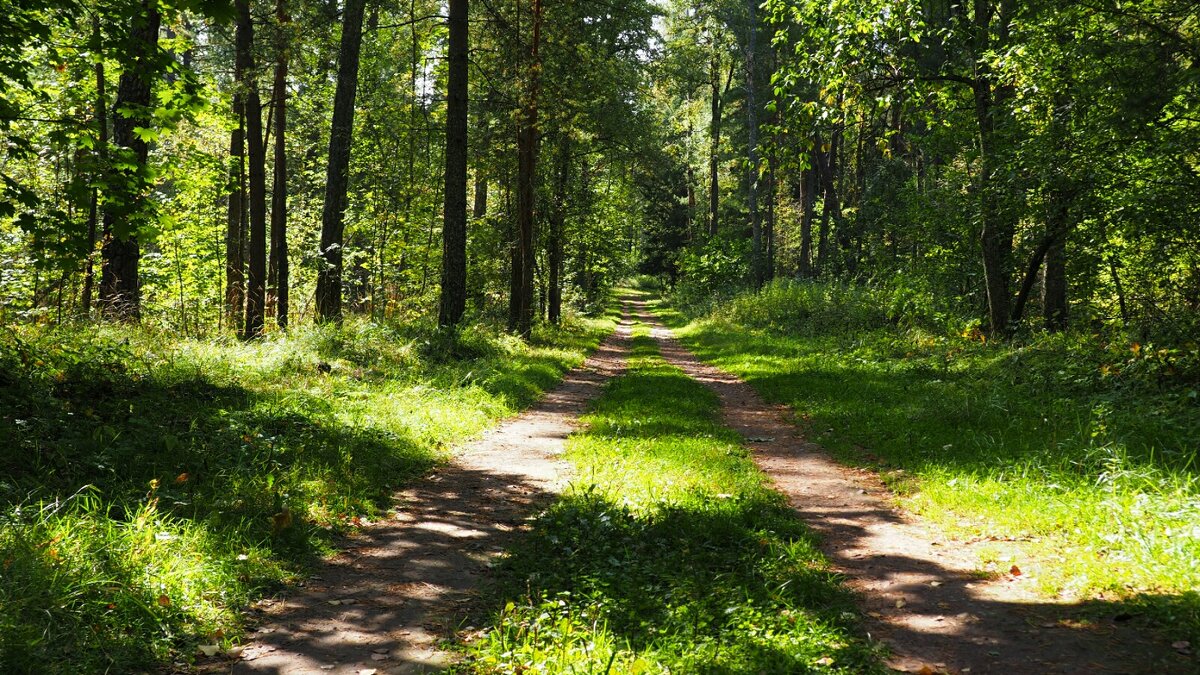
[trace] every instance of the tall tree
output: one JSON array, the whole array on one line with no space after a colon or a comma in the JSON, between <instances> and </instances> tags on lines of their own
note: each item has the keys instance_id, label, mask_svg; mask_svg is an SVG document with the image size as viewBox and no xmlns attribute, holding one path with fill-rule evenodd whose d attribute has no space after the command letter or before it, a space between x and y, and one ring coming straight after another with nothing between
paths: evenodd
<instances>
[{"instance_id":1,"label":"tall tree","mask_svg":"<svg viewBox=\"0 0 1200 675\"><path fill-rule=\"evenodd\" d=\"M348 175L364 13L365 0L346 0L344 8L338 72L328 154L320 249L323 262L317 273L316 304L318 321L341 321L342 315L344 214L347 200Z\"/></svg>"},{"instance_id":2,"label":"tall tree","mask_svg":"<svg viewBox=\"0 0 1200 675\"><path fill-rule=\"evenodd\" d=\"M974 14L974 39L973 49L974 73L971 85L973 89L980 158L979 192L981 229L980 236L990 331L996 335L1007 330L1009 320L1011 275L1009 268L1014 234L1014 224L1011 216L1003 211L1000 203L999 184L1001 141L997 126L1000 117L1006 114L1003 106L1009 90L1001 86L1000 78L987 52L1006 48L1012 12L1012 0L1000 0L998 13L990 0L973 0Z\"/></svg>"},{"instance_id":3,"label":"tall tree","mask_svg":"<svg viewBox=\"0 0 1200 675\"><path fill-rule=\"evenodd\" d=\"M720 192L719 183L719 172L722 118L725 97L732 83L734 68L731 64L722 84L721 55L717 37L714 29L711 46L712 51L709 76L711 114L709 131L710 137L709 168L708 231L710 238L718 233Z\"/></svg>"},{"instance_id":4,"label":"tall tree","mask_svg":"<svg viewBox=\"0 0 1200 675\"><path fill-rule=\"evenodd\" d=\"M443 256L439 326L454 326L461 320L465 308L467 271L466 266L467 215L468 89L468 0L449 0L449 18L448 67L443 242Z\"/></svg>"},{"instance_id":5,"label":"tall tree","mask_svg":"<svg viewBox=\"0 0 1200 675\"><path fill-rule=\"evenodd\" d=\"M756 67L757 35L758 31L756 10L757 0L747 0L748 19L747 26L747 44L745 56L745 86L748 135L747 148L748 161L747 166L748 174L747 198L752 237L751 270L755 286L760 287L766 280L766 269L767 265L761 217L759 211L759 191L758 187L760 174L758 142L758 134L759 130L755 71Z\"/></svg>"},{"instance_id":6,"label":"tall tree","mask_svg":"<svg viewBox=\"0 0 1200 675\"><path fill-rule=\"evenodd\" d=\"M531 25L527 77L517 129L517 256L513 263L519 263L519 269L514 270L513 278L520 281L516 286L517 296L512 304L516 333L527 338L532 331L534 284L534 236L535 182L537 166L539 95L541 72L540 47L543 10L542 0L532 0Z\"/></svg>"},{"instance_id":7,"label":"tall tree","mask_svg":"<svg viewBox=\"0 0 1200 675\"><path fill-rule=\"evenodd\" d=\"M97 186L92 186L90 193L89 212L87 230L85 267L83 287L81 291L81 311L84 316L90 315L94 282L95 249L99 211L99 191ZM105 167L107 155L108 133L106 80L105 66L102 60L96 59L93 68L96 89L94 106L97 140L97 153L101 167ZM98 48L103 39L99 15L93 15L93 40Z\"/></svg>"},{"instance_id":8,"label":"tall tree","mask_svg":"<svg viewBox=\"0 0 1200 675\"><path fill-rule=\"evenodd\" d=\"M237 22L235 46L236 58L243 80L239 85L244 93L246 123L249 209L249 245L247 251L247 286L244 336L249 339L258 337L264 329L267 274L265 158L261 100L258 88L253 52L254 29L248 0L236 0Z\"/></svg>"},{"instance_id":9,"label":"tall tree","mask_svg":"<svg viewBox=\"0 0 1200 675\"><path fill-rule=\"evenodd\" d=\"M274 156L269 265L269 282L274 291L277 325L281 328L287 328L289 316L289 297L290 293L287 234L287 200L288 178L286 145L289 50L289 29L290 21L286 0L276 0L277 39L273 89L274 111Z\"/></svg>"},{"instance_id":10,"label":"tall tree","mask_svg":"<svg viewBox=\"0 0 1200 675\"><path fill-rule=\"evenodd\" d=\"M562 300L562 286L561 282L563 261L563 243L566 215L567 189L570 177L569 172L571 166L570 135L566 132L560 132L557 150L558 154L552 210L549 219L549 229L547 241L548 283L548 319L551 324L557 325L561 322Z\"/></svg>"},{"instance_id":11,"label":"tall tree","mask_svg":"<svg viewBox=\"0 0 1200 675\"><path fill-rule=\"evenodd\" d=\"M149 180L148 158L149 144L145 137L138 133L139 128L153 128L151 104L153 81L158 69L158 42L161 20L157 0L144 0L138 12L132 19L129 40L130 65L120 76L114 110L113 139L116 146L112 152L131 156L132 161L125 163L129 168L115 170L109 185L111 193L106 204L103 227L102 269L99 300L103 313L109 317L125 320L138 320L141 313L139 270L140 250L137 231L147 215L146 186Z\"/></svg>"},{"instance_id":12,"label":"tall tree","mask_svg":"<svg viewBox=\"0 0 1200 675\"><path fill-rule=\"evenodd\" d=\"M245 130L245 110L244 97L240 87L242 78L240 69L235 66L235 90L233 96L233 112L236 122L230 133L226 229L225 238L225 316L231 329L241 333L244 325L245 299L245 254L244 237L246 226Z\"/></svg>"}]
</instances>

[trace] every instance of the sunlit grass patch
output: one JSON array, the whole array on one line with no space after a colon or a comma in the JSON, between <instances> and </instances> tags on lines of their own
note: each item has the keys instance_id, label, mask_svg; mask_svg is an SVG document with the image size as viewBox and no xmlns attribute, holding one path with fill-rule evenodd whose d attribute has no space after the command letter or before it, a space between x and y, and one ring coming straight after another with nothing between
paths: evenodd
<instances>
[{"instance_id":1,"label":"sunlit grass patch","mask_svg":"<svg viewBox=\"0 0 1200 675\"><path fill-rule=\"evenodd\" d=\"M683 341L703 359L745 379L769 400L790 405L807 435L847 461L874 467L894 486L906 506L941 524L961 539L996 541L981 547L981 565L1004 572L1014 563L1045 593L1083 600L1097 595L1170 608L1158 615L1163 624L1196 640L1200 634L1200 482L1196 459L1200 414L1184 369L1187 359L1119 344L1102 345L1086 335L1032 336L1003 343L984 343L976 334L946 335L924 329L835 318L842 308L826 304L830 296L815 283L810 291L765 292L761 301L772 307L755 310L759 299L747 294L731 308L693 321L664 310ZM813 324L803 317L824 317Z\"/></svg>"},{"instance_id":2,"label":"sunlit grass patch","mask_svg":"<svg viewBox=\"0 0 1200 675\"><path fill-rule=\"evenodd\" d=\"M160 512L153 487L132 513L116 514L90 488L61 501L20 504L6 514L0 532L0 550L3 554L0 588L0 644L7 669L54 673L104 672L116 664L150 663L171 657L181 644L213 643L227 647L241 625L236 610L264 587L285 580L290 574L267 547L232 541L193 522Z\"/></svg>"},{"instance_id":3,"label":"sunlit grass patch","mask_svg":"<svg viewBox=\"0 0 1200 675\"><path fill-rule=\"evenodd\" d=\"M542 329L531 344L477 326L449 336L419 325L383 326L350 320L344 327L301 327L248 344L233 339L181 340L151 329L106 326L51 330L26 328L6 333L0 345L0 656L0 670L76 673L142 670L194 658L198 644L227 646L241 637L240 612L255 598L275 591L331 547L332 535L382 515L395 489L445 458L447 449L533 401L613 328L612 317L573 320L565 329Z\"/></svg>"},{"instance_id":4,"label":"sunlit grass patch","mask_svg":"<svg viewBox=\"0 0 1200 675\"><path fill-rule=\"evenodd\" d=\"M634 339L630 373L611 382L586 421L588 429L570 439L568 454L578 478L564 497L542 514L500 567L500 579L490 595L496 613L487 618L487 628L468 643L470 655L462 669L476 672L619 673L718 672L826 672L869 673L878 670L873 652L856 631L857 614L851 599L825 565L810 536L778 494L770 490L735 434L717 423L718 400L710 391L660 359L652 340L640 329Z\"/></svg>"}]
</instances>

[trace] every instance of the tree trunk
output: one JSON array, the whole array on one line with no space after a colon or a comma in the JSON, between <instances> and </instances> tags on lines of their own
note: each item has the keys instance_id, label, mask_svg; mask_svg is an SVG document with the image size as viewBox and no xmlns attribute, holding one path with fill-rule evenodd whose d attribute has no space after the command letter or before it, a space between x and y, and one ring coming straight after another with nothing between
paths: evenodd
<instances>
[{"instance_id":1,"label":"tree trunk","mask_svg":"<svg viewBox=\"0 0 1200 675\"><path fill-rule=\"evenodd\" d=\"M570 156L570 133L562 132L559 139L558 162L553 210L550 219L550 228L548 240L548 321L554 325L559 325L561 319L563 242L566 211L567 189L569 182Z\"/></svg>"},{"instance_id":2,"label":"tree trunk","mask_svg":"<svg viewBox=\"0 0 1200 675\"><path fill-rule=\"evenodd\" d=\"M1048 225L1052 235L1051 242L1046 252L1043 273L1042 302L1043 316L1046 329L1053 332L1065 330L1068 322L1068 310L1066 268L1066 244L1070 230L1069 221L1069 196L1060 192L1054 210L1054 220Z\"/></svg>"},{"instance_id":3,"label":"tree trunk","mask_svg":"<svg viewBox=\"0 0 1200 675\"><path fill-rule=\"evenodd\" d=\"M795 196L799 200L801 208L801 236L799 270L799 275L803 278L810 278L814 275L812 255L813 244L812 239L812 225L814 213L815 196L817 189L817 166L816 149L809 153L808 166L801 170Z\"/></svg>"},{"instance_id":4,"label":"tree trunk","mask_svg":"<svg viewBox=\"0 0 1200 675\"><path fill-rule=\"evenodd\" d=\"M720 64L717 50L714 44L710 68L711 102L710 137L709 176L710 180L708 214L708 233L710 237L716 236L718 229L719 189L719 158L722 108L722 94L720 82Z\"/></svg>"},{"instance_id":5,"label":"tree trunk","mask_svg":"<svg viewBox=\"0 0 1200 675\"><path fill-rule=\"evenodd\" d=\"M342 285L344 220L358 71L365 0L345 0L338 72L328 157L325 198L323 208L320 250L323 261L317 276L316 301L318 321L342 321Z\"/></svg>"},{"instance_id":6,"label":"tree trunk","mask_svg":"<svg viewBox=\"0 0 1200 675\"><path fill-rule=\"evenodd\" d=\"M516 333L520 322L523 274L524 274L520 244L520 234L519 227L514 218L506 218L507 228L506 236L508 240L510 264L509 269L509 312L507 328L511 332Z\"/></svg>"},{"instance_id":7,"label":"tree trunk","mask_svg":"<svg viewBox=\"0 0 1200 675\"><path fill-rule=\"evenodd\" d=\"M488 179L482 168L476 171L474 186L474 191L472 213L472 219L477 221L484 218L487 213L488 194L489 186Z\"/></svg>"},{"instance_id":8,"label":"tree trunk","mask_svg":"<svg viewBox=\"0 0 1200 675\"><path fill-rule=\"evenodd\" d=\"M90 316L94 282L95 247L99 214L98 189L94 186L91 190L87 231L87 242L84 279L81 295L81 305L82 313L85 317ZM96 92L94 113L97 127L98 147L97 152L101 167L105 167L107 158L108 131L106 81L104 63L98 59L94 65ZM96 40L100 40L100 24L98 15L93 15L93 30Z\"/></svg>"},{"instance_id":9,"label":"tree trunk","mask_svg":"<svg viewBox=\"0 0 1200 675\"><path fill-rule=\"evenodd\" d=\"M748 160L748 173L747 198L752 237L751 270L754 285L757 289L762 286L766 278L765 264L764 239L758 205L759 158L758 151L758 117L755 74L757 41L757 29L756 0L748 0L747 7L749 13L747 49L745 62L746 84L746 99L748 134L747 150Z\"/></svg>"},{"instance_id":10,"label":"tree trunk","mask_svg":"<svg viewBox=\"0 0 1200 675\"><path fill-rule=\"evenodd\" d=\"M1008 329L1010 294L1010 262L1014 229L1011 219L1001 212L996 175L998 171L996 116L1001 110L995 99L995 75L984 56L992 46L991 33L992 6L990 0L974 0L975 42L975 54L974 100L980 152L979 200L981 228L980 236L985 288L988 304L989 332L993 335L1001 335ZM1001 17L1000 23L1005 25L1006 17Z\"/></svg>"},{"instance_id":11,"label":"tree trunk","mask_svg":"<svg viewBox=\"0 0 1200 675\"><path fill-rule=\"evenodd\" d=\"M118 183L133 182L133 189L119 188L115 190L115 204L106 205L103 226L102 267L99 301L104 316L122 320L136 320L140 318L140 287L138 273L140 252L137 231L141 220L144 197L140 188L144 179L139 176L119 176ZM161 18L157 3L152 0L143 0L139 14L133 18L130 39L132 50L132 65L121 74L114 110L113 139L118 147L131 149L137 167L143 167L147 162L149 147L135 132L136 127L154 125L139 112L150 107Z\"/></svg>"},{"instance_id":12,"label":"tree trunk","mask_svg":"<svg viewBox=\"0 0 1200 675\"><path fill-rule=\"evenodd\" d=\"M449 20L448 66L443 245L443 256L439 326L453 326L460 322L465 309L466 293L467 186L468 114L468 0L449 0Z\"/></svg>"},{"instance_id":13,"label":"tree trunk","mask_svg":"<svg viewBox=\"0 0 1200 675\"><path fill-rule=\"evenodd\" d=\"M1120 276L1118 260L1116 254L1110 254L1108 260L1110 273L1117 296L1122 324L1124 328L1128 329L1131 323L1131 315L1127 303L1125 294Z\"/></svg>"},{"instance_id":14,"label":"tree trunk","mask_svg":"<svg viewBox=\"0 0 1200 675\"><path fill-rule=\"evenodd\" d=\"M517 184L517 245L521 274L516 316L516 332L523 337L531 335L533 312L534 274L534 253L533 241L535 198L534 184L536 175L538 132L538 110L541 67L540 58L540 36L542 16L542 0L532 0L532 35L530 50L527 88L517 134L518 169Z\"/></svg>"},{"instance_id":15,"label":"tree trunk","mask_svg":"<svg viewBox=\"0 0 1200 675\"><path fill-rule=\"evenodd\" d=\"M1068 324L1068 304L1066 270L1066 247L1072 227L1071 214L1077 188L1073 183L1066 183L1066 177L1058 177L1050 193L1051 205L1050 217L1047 227L1048 233L1059 233L1047 251L1043 270L1042 305L1044 323L1047 330L1054 332L1065 330ZM1070 112L1073 108L1070 94L1065 90L1056 95L1050 136L1056 148L1062 151L1063 164L1070 166L1071 140L1069 134Z\"/></svg>"},{"instance_id":16,"label":"tree trunk","mask_svg":"<svg viewBox=\"0 0 1200 675\"><path fill-rule=\"evenodd\" d=\"M278 33L274 81L275 116L274 121L274 158L271 218L270 257L270 281L274 290L277 325L282 329L288 326L290 287L287 230L287 194L288 184L286 142L287 83L289 60L287 27L290 21L285 0L276 0L276 15Z\"/></svg>"},{"instance_id":17,"label":"tree trunk","mask_svg":"<svg viewBox=\"0 0 1200 675\"><path fill-rule=\"evenodd\" d=\"M979 179L981 232L980 237L986 297L988 302L989 332L993 335L1000 335L1007 329L1009 313L1009 261L1012 243L1012 234L1005 226L1004 219L1000 213L993 176L995 172L994 143L994 132L991 97L988 84L981 80L976 85L976 113L979 130L981 168Z\"/></svg>"},{"instance_id":18,"label":"tree trunk","mask_svg":"<svg viewBox=\"0 0 1200 675\"><path fill-rule=\"evenodd\" d=\"M827 180L826 189L826 198L839 251L840 269L852 275L857 271L857 261L854 237L842 218L842 199L846 192L843 188L845 183L844 161L842 150L844 143L844 133L836 128L831 134L830 149L827 155L827 170L823 175L823 180Z\"/></svg>"},{"instance_id":19,"label":"tree trunk","mask_svg":"<svg viewBox=\"0 0 1200 675\"><path fill-rule=\"evenodd\" d=\"M688 204L687 213L687 226L688 242L692 241L695 237L694 225L696 220L696 194L694 182L695 180L695 171L692 165L689 151L688 165L686 174L687 186L687 200Z\"/></svg>"},{"instance_id":20,"label":"tree trunk","mask_svg":"<svg viewBox=\"0 0 1200 675\"><path fill-rule=\"evenodd\" d=\"M266 237L265 154L261 104L253 58L253 45L254 33L248 0L237 0L236 57L243 79L239 85L245 93L249 203L249 246L247 252L247 286L244 337L249 340L260 336L264 327L266 276Z\"/></svg>"},{"instance_id":21,"label":"tree trunk","mask_svg":"<svg viewBox=\"0 0 1200 675\"><path fill-rule=\"evenodd\" d=\"M774 148L777 141L773 141L771 150L767 158L766 218L764 222L765 256L765 280L769 282L775 278L776 252L775 248L776 224L776 208L777 202L776 187L777 155Z\"/></svg>"},{"instance_id":22,"label":"tree trunk","mask_svg":"<svg viewBox=\"0 0 1200 675\"><path fill-rule=\"evenodd\" d=\"M839 241L846 235L842 232L840 204L835 178L837 164L836 143L832 138L827 149L818 147L814 152L818 162L818 175L823 194L823 209L818 246L817 269L818 274L822 274L826 271L830 258L829 243L831 228L837 227ZM820 147L820 138L817 136L816 143Z\"/></svg>"},{"instance_id":23,"label":"tree trunk","mask_svg":"<svg viewBox=\"0 0 1200 675\"><path fill-rule=\"evenodd\" d=\"M1032 255L1013 305L1012 314L1009 318L1010 325L1014 325L1020 322L1023 317L1026 304L1037 278L1038 271L1043 265L1049 251L1061 241L1062 231L1050 229L1046 234Z\"/></svg>"},{"instance_id":24,"label":"tree trunk","mask_svg":"<svg viewBox=\"0 0 1200 675\"><path fill-rule=\"evenodd\" d=\"M766 243L766 261L765 265L767 282L773 280L776 274L776 227L778 190L777 177L779 169L779 150L782 144L782 139L780 133L780 120L779 111L784 107L778 96L774 99L774 110L771 117L772 133L767 156L767 178L765 235ZM773 55L771 66L772 72L778 68Z\"/></svg>"},{"instance_id":25,"label":"tree trunk","mask_svg":"<svg viewBox=\"0 0 1200 675\"><path fill-rule=\"evenodd\" d=\"M244 325L245 293L243 227L246 202L244 119L245 108L241 91L235 91L233 102L234 114L238 121L237 126L230 133L230 164L229 169L230 191L228 197L226 237L226 292L225 297L226 313L230 327L240 333ZM235 87L240 87L241 78L239 70L235 75Z\"/></svg>"}]
</instances>

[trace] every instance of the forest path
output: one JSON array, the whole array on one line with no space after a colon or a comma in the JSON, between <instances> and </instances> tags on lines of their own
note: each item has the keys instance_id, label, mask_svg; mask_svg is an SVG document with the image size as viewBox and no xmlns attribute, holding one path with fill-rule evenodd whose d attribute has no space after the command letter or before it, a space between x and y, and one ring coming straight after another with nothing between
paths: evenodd
<instances>
[{"instance_id":1,"label":"forest path","mask_svg":"<svg viewBox=\"0 0 1200 675\"><path fill-rule=\"evenodd\" d=\"M759 465L808 526L820 534L822 551L860 597L871 637L885 642L893 653L887 664L896 671L920 673L1012 673L1016 674L1173 673L1194 672L1194 662L1150 641L1132 626L1110 620L1088 624L1078 620L1081 607L1046 599L1033 593L1032 581L1016 573L989 579L978 574L978 557L962 542L953 542L932 526L896 508L891 494L873 472L845 467L802 438L788 406L767 404L748 384L695 358L641 303L635 302L635 318L650 325L664 358L720 396L724 423L742 435Z\"/></svg>"},{"instance_id":2,"label":"forest path","mask_svg":"<svg viewBox=\"0 0 1200 675\"><path fill-rule=\"evenodd\" d=\"M583 365L566 374L562 383L534 407L459 449L452 461L397 495L394 516L364 527L345 550L322 567L305 588L284 599L264 604L261 622L231 672L280 675L315 673L395 675L436 671L448 665L448 656L437 649L460 605L466 603L493 555L503 550L510 537L522 527L525 518L563 486L568 467L558 456L589 402L600 395L604 382L624 370L631 325L626 315L616 330Z\"/></svg>"}]
</instances>

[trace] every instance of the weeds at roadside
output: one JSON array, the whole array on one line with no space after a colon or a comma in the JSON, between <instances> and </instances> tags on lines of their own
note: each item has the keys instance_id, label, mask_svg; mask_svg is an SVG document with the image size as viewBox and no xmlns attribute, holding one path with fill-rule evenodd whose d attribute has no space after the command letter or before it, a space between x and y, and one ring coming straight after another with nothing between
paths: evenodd
<instances>
[{"instance_id":1,"label":"weeds at roadside","mask_svg":"<svg viewBox=\"0 0 1200 675\"><path fill-rule=\"evenodd\" d=\"M1083 600L1099 594L1139 606L1185 639L1200 640L1200 473L1196 461L1200 431L1200 407L1194 394L1200 384L1200 358L1187 347L1153 348L1135 343L1101 343L1093 336L1076 334L1031 336L1004 343L985 342L976 332L938 333L926 325L888 321L888 297L872 297L870 289L834 289L814 283L784 284L738 298L725 307L692 321L667 309L660 310L685 344L702 358L749 381L767 400L791 405L807 435L847 461L879 470L909 507L938 522L963 539L1000 539L1009 558L992 562L1003 570L1016 563L1044 592Z\"/></svg>"},{"instance_id":2,"label":"weeds at roadside","mask_svg":"<svg viewBox=\"0 0 1200 675\"><path fill-rule=\"evenodd\" d=\"M528 346L500 333L475 327L448 337L415 326L391 326L351 321L343 327L302 327L249 344L229 339L180 341L149 329L114 327L9 330L0 344L0 608L0 664L15 672L128 672L191 659L199 643L231 644L241 636L240 611L256 598L279 589L318 556L327 553L335 535L381 516L394 489L440 462L445 449L532 402L612 329L612 315L600 320L580 320L563 330L542 329Z\"/></svg>"}]
</instances>

